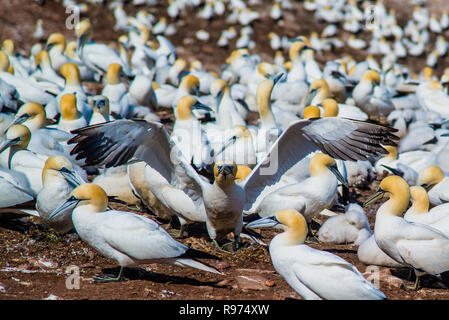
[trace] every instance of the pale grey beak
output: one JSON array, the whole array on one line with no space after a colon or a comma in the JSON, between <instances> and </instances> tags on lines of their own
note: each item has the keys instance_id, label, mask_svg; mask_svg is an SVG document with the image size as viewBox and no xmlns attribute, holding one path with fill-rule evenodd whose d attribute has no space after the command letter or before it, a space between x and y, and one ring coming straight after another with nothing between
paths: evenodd
<instances>
[{"instance_id":1,"label":"pale grey beak","mask_svg":"<svg viewBox=\"0 0 449 320\"><path fill-rule=\"evenodd\" d=\"M247 228L252 228L252 229L256 228L260 228L275 227L280 223L275 216L271 216L269 217L265 217L251 222L246 225Z\"/></svg>"},{"instance_id":2,"label":"pale grey beak","mask_svg":"<svg viewBox=\"0 0 449 320\"><path fill-rule=\"evenodd\" d=\"M26 113L18 117L15 117L14 119L7 127L4 131L4 133L6 133L10 127L17 124L21 124L23 123L30 118L30 115Z\"/></svg>"},{"instance_id":3,"label":"pale grey beak","mask_svg":"<svg viewBox=\"0 0 449 320\"><path fill-rule=\"evenodd\" d=\"M0 153L1 153L7 149L11 146L12 146L20 142L20 138L19 137L14 139L9 140L5 140L0 146Z\"/></svg>"},{"instance_id":4,"label":"pale grey beak","mask_svg":"<svg viewBox=\"0 0 449 320\"><path fill-rule=\"evenodd\" d=\"M75 188L80 185L85 183L82 178L76 171L72 171L64 167L60 171L63 176L69 184L71 184L73 188Z\"/></svg>"},{"instance_id":5,"label":"pale grey beak","mask_svg":"<svg viewBox=\"0 0 449 320\"><path fill-rule=\"evenodd\" d=\"M52 212L50 213L49 218L52 219L59 215L67 210L71 209L71 210L75 209L75 208L81 200L77 199L73 196L72 196L68 199Z\"/></svg>"}]
</instances>

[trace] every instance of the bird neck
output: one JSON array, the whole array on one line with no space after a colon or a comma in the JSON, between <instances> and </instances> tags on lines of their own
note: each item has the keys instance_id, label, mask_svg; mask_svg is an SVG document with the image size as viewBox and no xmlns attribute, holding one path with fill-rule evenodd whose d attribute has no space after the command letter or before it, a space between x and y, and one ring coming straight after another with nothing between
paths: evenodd
<instances>
[{"instance_id":1,"label":"bird neck","mask_svg":"<svg viewBox=\"0 0 449 320\"><path fill-rule=\"evenodd\" d=\"M37 115L29 119L25 122L22 124L25 125L31 131L29 132L33 132L40 129L45 127L46 125L46 115L43 113L38 113Z\"/></svg>"},{"instance_id":2,"label":"bird neck","mask_svg":"<svg viewBox=\"0 0 449 320\"><path fill-rule=\"evenodd\" d=\"M291 246L303 244L306 239L307 233L307 226L303 226L299 220L296 224L292 225L290 225L288 229L284 232L276 236L277 240L278 241L284 245L289 246Z\"/></svg>"},{"instance_id":3,"label":"bird neck","mask_svg":"<svg viewBox=\"0 0 449 320\"><path fill-rule=\"evenodd\" d=\"M411 212L415 214L423 214L428 212L429 210L429 198L427 193L424 189L420 189L422 190L421 192L413 191L412 194L412 205L409 210Z\"/></svg>"},{"instance_id":4,"label":"bird neck","mask_svg":"<svg viewBox=\"0 0 449 320\"><path fill-rule=\"evenodd\" d=\"M267 126L276 126L276 122L274 116L274 115L271 109L270 96L260 96L260 94L257 98L257 101L259 113L261 119L262 125Z\"/></svg>"},{"instance_id":5,"label":"bird neck","mask_svg":"<svg viewBox=\"0 0 449 320\"><path fill-rule=\"evenodd\" d=\"M427 203L424 201L420 201L414 200L412 205L409 210L409 212L411 212L414 214L424 214L428 212L429 210L429 204L428 200Z\"/></svg>"},{"instance_id":6,"label":"bird neck","mask_svg":"<svg viewBox=\"0 0 449 320\"><path fill-rule=\"evenodd\" d=\"M390 195L390 199L386 202L379 208L379 212L384 213L386 213L393 216L401 216L405 211L407 209L410 197L410 193L409 190L400 190L395 193Z\"/></svg>"}]
</instances>

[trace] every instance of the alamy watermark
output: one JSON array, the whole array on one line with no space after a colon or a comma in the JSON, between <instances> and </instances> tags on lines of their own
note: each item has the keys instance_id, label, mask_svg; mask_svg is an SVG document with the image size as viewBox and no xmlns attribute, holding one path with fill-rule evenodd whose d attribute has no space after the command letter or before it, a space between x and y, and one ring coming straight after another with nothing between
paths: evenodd
<instances>
[{"instance_id":1,"label":"alamy watermark","mask_svg":"<svg viewBox=\"0 0 449 320\"><path fill-rule=\"evenodd\" d=\"M79 7L71 5L66 7L66 11L65 11L68 16L65 21L65 25L68 30L74 30L77 24L79 23L80 19L80 13L81 15L80 9Z\"/></svg>"},{"instance_id":2,"label":"alamy watermark","mask_svg":"<svg viewBox=\"0 0 449 320\"><path fill-rule=\"evenodd\" d=\"M65 282L66 287L69 291L74 289L79 290L80 288L80 270L78 266L73 265L66 267L65 273L68 275Z\"/></svg>"}]
</instances>

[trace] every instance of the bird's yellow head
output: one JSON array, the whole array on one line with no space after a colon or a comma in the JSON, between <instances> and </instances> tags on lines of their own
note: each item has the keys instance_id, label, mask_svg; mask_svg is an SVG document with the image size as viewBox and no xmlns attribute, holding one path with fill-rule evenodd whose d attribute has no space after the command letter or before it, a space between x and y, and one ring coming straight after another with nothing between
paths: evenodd
<instances>
[{"instance_id":1,"label":"bird's yellow head","mask_svg":"<svg viewBox=\"0 0 449 320\"><path fill-rule=\"evenodd\" d=\"M330 98L323 100L322 105L324 112L323 116L326 117L334 117L338 116L339 110L338 104L337 103L334 99Z\"/></svg>"},{"instance_id":2,"label":"bird's yellow head","mask_svg":"<svg viewBox=\"0 0 449 320\"><path fill-rule=\"evenodd\" d=\"M2 46L2 50L8 55L14 55L16 50L14 42L12 39L5 39L3 42Z\"/></svg>"},{"instance_id":3,"label":"bird's yellow head","mask_svg":"<svg viewBox=\"0 0 449 320\"><path fill-rule=\"evenodd\" d=\"M179 73L187 69L187 63L185 59L179 58L178 57L172 67L172 68L178 72L176 73Z\"/></svg>"},{"instance_id":4,"label":"bird's yellow head","mask_svg":"<svg viewBox=\"0 0 449 320\"><path fill-rule=\"evenodd\" d=\"M303 118L306 119L320 118L320 109L316 106L307 106L304 110Z\"/></svg>"},{"instance_id":5,"label":"bird's yellow head","mask_svg":"<svg viewBox=\"0 0 449 320\"><path fill-rule=\"evenodd\" d=\"M82 19L75 27L75 33L78 38L85 37L90 37L92 33L92 27L90 21L87 19Z\"/></svg>"},{"instance_id":6,"label":"bird's yellow head","mask_svg":"<svg viewBox=\"0 0 449 320\"><path fill-rule=\"evenodd\" d=\"M377 192L369 199L364 203L364 207L384 197L388 197L389 199L388 204L390 213L398 216L402 214L407 208L409 203L410 197L410 189L408 184L401 176L392 175L383 179L381 183Z\"/></svg>"},{"instance_id":7,"label":"bird's yellow head","mask_svg":"<svg viewBox=\"0 0 449 320\"><path fill-rule=\"evenodd\" d=\"M201 71L203 68L202 62L199 60L194 60L190 62L190 70L193 71Z\"/></svg>"},{"instance_id":8,"label":"bird's yellow head","mask_svg":"<svg viewBox=\"0 0 449 320\"><path fill-rule=\"evenodd\" d=\"M76 86L80 84L80 73L79 69L77 65L73 63L65 63L65 64L61 66L60 72L63 77L65 78L66 84Z\"/></svg>"},{"instance_id":9,"label":"bird's yellow head","mask_svg":"<svg viewBox=\"0 0 449 320\"><path fill-rule=\"evenodd\" d=\"M103 212L106 210L108 203L108 198L106 192L99 186L95 184L91 183L87 183L79 186L72 191L71 196L73 200L79 202L77 206L90 206L94 212Z\"/></svg>"},{"instance_id":10,"label":"bird's yellow head","mask_svg":"<svg viewBox=\"0 0 449 320\"><path fill-rule=\"evenodd\" d=\"M316 176L325 172L326 168L333 166L336 166L336 162L333 158L326 154L321 153L317 153L311 158L309 166L310 170L311 176Z\"/></svg>"},{"instance_id":11,"label":"bird's yellow head","mask_svg":"<svg viewBox=\"0 0 449 320\"><path fill-rule=\"evenodd\" d=\"M247 49L241 48L243 49L238 49L231 52L230 56L226 59L226 63L231 65L233 63L240 58L244 57L244 56L248 55L248 53Z\"/></svg>"},{"instance_id":12,"label":"bird's yellow head","mask_svg":"<svg viewBox=\"0 0 449 320\"><path fill-rule=\"evenodd\" d=\"M148 29L144 24L140 24L138 27L138 29L140 33L140 40L142 44L144 44L149 40L150 34L149 30Z\"/></svg>"},{"instance_id":13,"label":"bird's yellow head","mask_svg":"<svg viewBox=\"0 0 449 320\"><path fill-rule=\"evenodd\" d=\"M59 33L52 33L48 38L46 44L46 49L49 50L53 47L58 47L62 50L65 48L66 44L66 40L63 34Z\"/></svg>"},{"instance_id":14,"label":"bird's yellow head","mask_svg":"<svg viewBox=\"0 0 449 320\"><path fill-rule=\"evenodd\" d=\"M368 70L364 72L361 78L361 81L365 81L377 84L380 84L380 76L378 72L374 70Z\"/></svg>"},{"instance_id":15,"label":"bird's yellow head","mask_svg":"<svg viewBox=\"0 0 449 320\"><path fill-rule=\"evenodd\" d=\"M200 82L198 78L198 77L195 76L191 74L187 74L189 75L184 76L181 81L180 86L182 88L188 92L193 95L197 95L199 91Z\"/></svg>"},{"instance_id":16,"label":"bird's yellow head","mask_svg":"<svg viewBox=\"0 0 449 320\"><path fill-rule=\"evenodd\" d=\"M37 65L44 64L49 65L50 63L50 58L48 53L49 52L45 50L41 50L35 57L35 64Z\"/></svg>"},{"instance_id":17,"label":"bird's yellow head","mask_svg":"<svg viewBox=\"0 0 449 320\"><path fill-rule=\"evenodd\" d=\"M45 163L44 167L42 171L42 179L44 186L47 182L51 181L51 178L54 177L59 176L61 171L64 170L68 170L72 171L73 170L73 166L71 162L65 157L63 156L50 156L45 162Z\"/></svg>"},{"instance_id":18,"label":"bird's yellow head","mask_svg":"<svg viewBox=\"0 0 449 320\"><path fill-rule=\"evenodd\" d=\"M307 46L305 42L301 41L297 41L293 42L289 49L289 58L292 62L293 61L299 58L301 53L303 49Z\"/></svg>"},{"instance_id":19,"label":"bird's yellow head","mask_svg":"<svg viewBox=\"0 0 449 320\"><path fill-rule=\"evenodd\" d=\"M210 91L212 96L216 98L220 95L218 94L223 94L226 92L230 93L229 92L229 87L227 83L223 80L222 79L218 79L214 81L213 81L210 87Z\"/></svg>"},{"instance_id":20,"label":"bird's yellow head","mask_svg":"<svg viewBox=\"0 0 449 320\"><path fill-rule=\"evenodd\" d=\"M295 245L304 243L307 236L308 229L306 220L302 214L297 211L293 209L283 209L285 210L280 210L275 213L275 217L277 221L281 224L281 228L287 231L285 234L285 244L290 245Z\"/></svg>"},{"instance_id":21,"label":"bird's yellow head","mask_svg":"<svg viewBox=\"0 0 449 320\"><path fill-rule=\"evenodd\" d=\"M227 186L234 182L236 178L238 168L235 162L231 161L221 161L214 164L214 173L215 181L218 185L223 186Z\"/></svg>"},{"instance_id":22,"label":"bird's yellow head","mask_svg":"<svg viewBox=\"0 0 449 320\"><path fill-rule=\"evenodd\" d=\"M428 81L432 80L432 78L434 74L434 72L432 68L428 66L427 66L425 67L424 67L422 71L423 75L423 79L426 81Z\"/></svg>"},{"instance_id":23,"label":"bird's yellow head","mask_svg":"<svg viewBox=\"0 0 449 320\"><path fill-rule=\"evenodd\" d=\"M333 174L340 183L348 188L348 183L344 177L343 177L339 171L335 160L331 157L326 154L321 153L317 153L311 158L309 166L310 170L310 173L312 177L320 176L324 174L329 174L329 172Z\"/></svg>"},{"instance_id":24,"label":"bird's yellow head","mask_svg":"<svg viewBox=\"0 0 449 320\"><path fill-rule=\"evenodd\" d=\"M398 155L397 148L393 146L384 146L383 145L384 149L389 153L383 157L389 159L394 160L398 159Z\"/></svg>"},{"instance_id":25,"label":"bird's yellow head","mask_svg":"<svg viewBox=\"0 0 449 320\"><path fill-rule=\"evenodd\" d=\"M8 128L6 135L6 139L0 147L0 153L7 149L8 147L12 147L17 150L22 150L26 149L28 145L31 138L31 133L29 129L25 126L20 124L15 124Z\"/></svg>"},{"instance_id":26,"label":"bird's yellow head","mask_svg":"<svg viewBox=\"0 0 449 320\"><path fill-rule=\"evenodd\" d=\"M69 42L68 42L64 51L65 55L69 57L70 58L74 59L76 58L76 54L77 44L75 41L71 41Z\"/></svg>"},{"instance_id":27,"label":"bird's yellow head","mask_svg":"<svg viewBox=\"0 0 449 320\"><path fill-rule=\"evenodd\" d=\"M194 118L193 114L192 113L192 106L196 103L196 99L192 96L184 96L178 101L176 110L177 114L179 120L188 120Z\"/></svg>"},{"instance_id":28,"label":"bird's yellow head","mask_svg":"<svg viewBox=\"0 0 449 320\"><path fill-rule=\"evenodd\" d=\"M269 63L265 62L262 62L258 64L257 68L257 72L264 77L267 78L267 79L272 77L275 73L275 69L273 65Z\"/></svg>"},{"instance_id":29,"label":"bird's yellow head","mask_svg":"<svg viewBox=\"0 0 449 320\"><path fill-rule=\"evenodd\" d=\"M120 77L122 73L122 65L118 63L111 63L108 67L106 78L108 83L111 85L115 85L120 83Z\"/></svg>"},{"instance_id":30,"label":"bird's yellow head","mask_svg":"<svg viewBox=\"0 0 449 320\"><path fill-rule=\"evenodd\" d=\"M412 212L417 213L427 213L429 209L429 199L428 195L426 191L423 187L419 186L413 186L411 187L410 188L410 193L412 201L412 206L411 208Z\"/></svg>"},{"instance_id":31,"label":"bird's yellow head","mask_svg":"<svg viewBox=\"0 0 449 320\"><path fill-rule=\"evenodd\" d=\"M13 121L12 124L24 124L28 127L33 131L42 128L46 126L46 113L44 108L41 104L34 102L27 102L19 108Z\"/></svg>"},{"instance_id":32,"label":"bird's yellow head","mask_svg":"<svg viewBox=\"0 0 449 320\"><path fill-rule=\"evenodd\" d=\"M237 172L235 178L235 183L238 183L245 179L251 172L251 168L245 165L238 165L237 168Z\"/></svg>"},{"instance_id":33,"label":"bird's yellow head","mask_svg":"<svg viewBox=\"0 0 449 320\"><path fill-rule=\"evenodd\" d=\"M420 172L418 176L417 185L422 186L427 189L430 189L435 185L439 183L443 180L445 176L443 170L438 166L430 166L425 168Z\"/></svg>"},{"instance_id":34,"label":"bird's yellow head","mask_svg":"<svg viewBox=\"0 0 449 320\"><path fill-rule=\"evenodd\" d=\"M76 104L76 98L75 94L71 93L62 96L60 102L61 117L65 120L73 120L78 119L80 118L80 114L77 109Z\"/></svg>"}]
</instances>

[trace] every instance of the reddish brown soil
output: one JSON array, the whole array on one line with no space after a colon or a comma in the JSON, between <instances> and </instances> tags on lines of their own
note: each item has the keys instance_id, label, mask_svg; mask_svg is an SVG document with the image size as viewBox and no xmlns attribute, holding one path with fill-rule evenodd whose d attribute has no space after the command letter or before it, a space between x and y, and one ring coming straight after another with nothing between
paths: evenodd
<instances>
[{"instance_id":1,"label":"reddish brown soil","mask_svg":"<svg viewBox=\"0 0 449 320\"><path fill-rule=\"evenodd\" d=\"M205 261L220 270L224 275L219 275L167 265L153 264L125 271L126 282L101 284L92 282L92 277L106 269L116 267L114 262L102 257L74 235L60 236L45 228L37 218L28 217L20 221L0 220L0 299L44 299L52 295L60 299L199 299L203 300L238 299L273 299L300 298L274 270L266 247L255 245L243 240L242 248L234 254L216 251L202 226L191 226L190 236L179 240L194 248L212 253L222 258L220 262L212 260ZM30 0L0 0L0 39L13 38L21 52L26 56L33 42L32 35L37 18L43 18L46 36L53 32L62 32L70 39L74 39L73 31L64 28L65 13L59 1L47 0L43 8ZM188 12L176 22L179 32L174 36L168 38L176 45L178 55L189 60L200 59L209 71L218 71L233 47L226 49L218 48L215 44L222 29L227 26L220 19L207 22L192 18L193 12ZM272 30L290 37L322 30L323 25L315 22L312 14L305 12L300 3L294 2L295 11L285 13L285 25L277 25L266 19L254 23L256 46L255 52L260 53L263 59L271 60L273 53L266 39L268 32ZM412 291L381 281L380 288L389 299L449 299L449 290L440 288L432 277L426 275L422 281L423 289ZM88 14L95 28L94 40L110 43L115 41L119 33L112 31L114 20L109 9L92 6ZM316 248L337 254L355 265L362 273L367 267L357 259L357 247L350 245L311 244ZM79 289L66 288L67 270L71 265L79 267L81 279ZM340 49L317 57L321 63L350 52L356 59L364 59L364 53L349 49ZM238 276L248 276L257 278L258 289L241 288L237 283ZM401 5L399 0L386 1L401 14L401 22L405 20L411 9ZM199 43L194 36L195 31L201 28L208 29L212 39L207 43ZM415 72L420 71L425 63L425 56L404 61ZM405 285L413 285L412 281L407 280L408 270L392 268L391 273L403 280ZM379 181L375 181L369 190L353 190L362 195L358 201L363 201L376 190ZM165 15L165 4L146 9L157 17ZM378 203L367 207L368 218L373 222ZM272 230L263 230L264 241L268 243L277 232ZM448 60L447 56L436 70L441 73ZM124 7L128 14L135 13L136 9L129 5ZM165 112L159 114L170 123L171 115ZM266 16L268 6L260 8ZM117 204L113 207L133 211Z\"/></svg>"}]
</instances>

